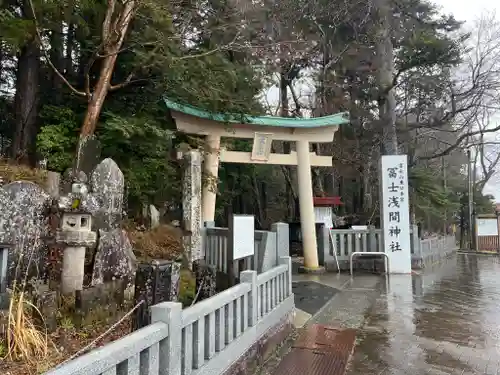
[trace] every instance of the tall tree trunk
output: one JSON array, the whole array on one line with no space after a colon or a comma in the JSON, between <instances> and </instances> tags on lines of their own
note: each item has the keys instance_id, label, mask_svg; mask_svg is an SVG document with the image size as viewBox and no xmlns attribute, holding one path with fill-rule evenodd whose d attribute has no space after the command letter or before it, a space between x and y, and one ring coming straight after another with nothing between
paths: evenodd
<instances>
[{"instance_id":1,"label":"tall tree trunk","mask_svg":"<svg viewBox=\"0 0 500 375\"><path fill-rule=\"evenodd\" d=\"M391 38L392 32L391 28L392 13L390 0L375 0L374 4L378 15L379 24L378 28L376 46L378 76L379 96L379 118L382 130L382 149L384 154L391 155L398 153L398 143L396 129L396 115L395 111L396 103L393 87L394 67L394 55L393 46Z\"/></svg>"},{"instance_id":2,"label":"tall tree trunk","mask_svg":"<svg viewBox=\"0 0 500 375\"><path fill-rule=\"evenodd\" d=\"M52 62L58 71L64 74L65 72L65 64L63 52L64 47L63 38L63 26L62 22L58 22L55 26L52 32L50 40L51 45L50 56ZM54 104L61 104L63 96L63 82L57 74L52 69L51 81L53 101Z\"/></svg>"},{"instance_id":3,"label":"tall tree trunk","mask_svg":"<svg viewBox=\"0 0 500 375\"><path fill-rule=\"evenodd\" d=\"M4 84L3 83L3 78L4 80L3 73L4 73L3 66L4 55L3 50L3 42L0 38L0 85Z\"/></svg>"},{"instance_id":4,"label":"tall tree trunk","mask_svg":"<svg viewBox=\"0 0 500 375\"><path fill-rule=\"evenodd\" d=\"M135 13L137 1L133 0L126 1L116 20L113 20L116 0L112 0L108 2L108 7L106 17L103 23L102 41L104 45L100 70L97 82L92 93L88 92L89 100L87 109L80 133L80 137L84 139L94 134L100 114L102 110L104 102L109 91L112 88L111 81L118 55L121 49L131 21Z\"/></svg>"},{"instance_id":5,"label":"tall tree trunk","mask_svg":"<svg viewBox=\"0 0 500 375\"><path fill-rule=\"evenodd\" d=\"M65 70L68 78L74 78L76 72L74 68L73 58L75 38L75 27L73 23L70 23L67 28L66 41L66 45L65 66Z\"/></svg>"},{"instance_id":6,"label":"tall tree trunk","mask_svg":"<svg viewBox=\"0 0 500 375\"><path fill-rule=\"evenodd\" d=\"M22 48L18 58L16 88L15 101L15 128L12 145L11 153L12 157L24 162L35 163L35 143L37 131L37 124L39 93L38 89L40 68L40 52L39 47L34 38Z\"/></svg>"},{"instance_id":7,"label":"tall tree trunk","mask_svg":"<svg viewBox=\"0 0 500 375\"><path fill-rule=\"evenodd\" d=\"M282 69L280 76L280 117L289 117L288 83L288 78L287 67L283 64ZM290 184L286 184L287 210L287 220L290 221L294 220L296 215L295 210L294 198ZM290 142L284 141L283 144L283 152L287 154L291 152L291 146ZM287 175L289 179L292 179L292 172L290 167L286 166L282 166L282 171Z\"/></svg>"},{"instance_id":8,"label":"tall tree trunk","mask_svg":"<svg viewBox=\"0 0 500 375\"><path fill-rule=\"evenodd\" d=\"M87 137L92 135L95 131L99 117L103 107L104 101L109 91L112 76L117 57L115 53L113 56L103 59L98 80L93 93L91 94L87 109L80 133L81 137Z\"/></svg>"}]
</instances>

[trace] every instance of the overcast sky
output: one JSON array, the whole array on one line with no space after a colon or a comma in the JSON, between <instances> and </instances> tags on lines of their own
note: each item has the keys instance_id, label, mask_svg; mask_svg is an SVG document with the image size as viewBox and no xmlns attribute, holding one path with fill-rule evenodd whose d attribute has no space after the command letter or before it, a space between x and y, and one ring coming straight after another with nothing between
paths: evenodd
<instances>
[{"instance_id":1,"label":"overcast sky","mask_svg":"<svg viewBox=\"0 0 500 375\"><path fill-rule=\"evenodd\" d=\"M476 0L472 1L468 0L434 0L433 2L440 5L445 13L450 13L454 14L456 19L461 21L472 22L481 15L484 11L496 11L500 10L500 5L497 1L491 0Z\"/></svg>"}]
</instances>

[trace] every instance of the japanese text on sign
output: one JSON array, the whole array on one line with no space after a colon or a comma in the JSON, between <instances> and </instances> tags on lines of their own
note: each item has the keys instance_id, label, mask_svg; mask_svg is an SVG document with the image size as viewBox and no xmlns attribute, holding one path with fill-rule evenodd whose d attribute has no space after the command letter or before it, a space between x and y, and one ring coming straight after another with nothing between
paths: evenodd
<instances>
[{"instance_id":1,"label":"japanese text on sign","mask_svg":"<svg viewBox=\"0 0 500 375\"><path fill-rule=\"evenodd\" d=\"M272 138L272 134L268 133L254 133L254 141L251 155L251 159L257 161L266 161L269 159L269 155L271 150Z\"/></svg>"},{"instance_id":2,"label":"japanese text on sign","mask_svg":"<svg viewBox=\"0 0 500 375\"><path fill-rule=\"evenodd\" d=\"M411 271L411 253L409 213L408 200L408 189L407 166L406 155L391 155L382 157L381 170L381 204L384 239L384 251L388 254L393 254L396 258L391 260L392 265L397 258L400 262L398 267L398 262L392 266L401 268L397 272L407 273L408 266Z\"/></svg>"},{"instance_id":3,"label":"japanese text on sign","mask_svg":"<svg viewBox=\"0 0 500 375\"><path fill-rule=\"evenodd\" d=\"M403 164L401 162L396 166L391 166L386 168L387 179L389 183L387 190L387 203L389 210L388 214L389 230L389 236L391 237L390 252L402 251L401 245L399 240L399 236L401 233L401 229L399 225L401 221L401 211L400 213L401 204L404 200L404 181Z\"/></svg>"}]
</instances>

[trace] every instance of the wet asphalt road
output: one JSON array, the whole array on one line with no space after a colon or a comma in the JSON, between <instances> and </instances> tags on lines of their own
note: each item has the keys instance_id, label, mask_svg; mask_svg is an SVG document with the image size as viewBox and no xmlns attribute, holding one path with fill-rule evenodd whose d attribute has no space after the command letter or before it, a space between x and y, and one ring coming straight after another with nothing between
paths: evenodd
<instances>
[{"instance_id":1,"label":"wet asphalt road","mask_svg":"<svg viewBox=\"0 0 500 375\"><path fill-rule=\"evenodd\" d=\"M358 342L347 374L351 375L448 374L500 374L500 259L495 257L467 255L459 255L422 276L391 276L365 316L365 322L359 331Z\"/></svg>"}]
</instances>

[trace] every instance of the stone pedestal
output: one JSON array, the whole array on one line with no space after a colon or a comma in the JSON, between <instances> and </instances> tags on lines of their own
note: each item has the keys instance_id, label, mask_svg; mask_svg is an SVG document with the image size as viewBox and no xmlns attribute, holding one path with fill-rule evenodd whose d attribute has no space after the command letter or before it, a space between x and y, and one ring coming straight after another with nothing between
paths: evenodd
<instances>
[{"instance_id":1,"label":"stone pedestal","mask_svg":"<svg viewBox=\"0 0 500 375\"><path fill-rule=\"evenodd\" d=\"M155 260L151 262L139 264L136 274L135 285L135 304L144 301L140 307L136 311L134 322L134 329L142 328L150 323L150 319L149 308L156 304L169 301L176 302L178 298L180 277L180 264L169 261Z\"/></svg>"},{"instance_id":2,"label":"stone pedestal","mask_svg":"<svg viewBox=\"0 0 500 375\"><path fill-rule=\"evenodd\" d=\"M63 294L68 294L73 292L76 290L81 290L83 286L84 276L84 267L83 267L85 259L85 247L68 247L64 250L63 257L63 263L61 279L61 290Z\"/></svg>"}]
</instances>

